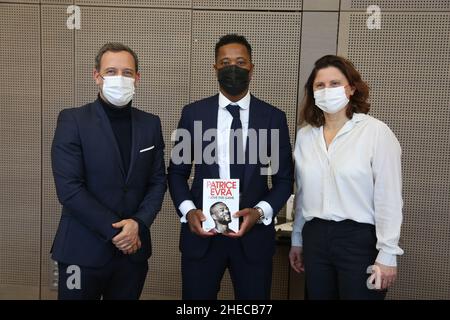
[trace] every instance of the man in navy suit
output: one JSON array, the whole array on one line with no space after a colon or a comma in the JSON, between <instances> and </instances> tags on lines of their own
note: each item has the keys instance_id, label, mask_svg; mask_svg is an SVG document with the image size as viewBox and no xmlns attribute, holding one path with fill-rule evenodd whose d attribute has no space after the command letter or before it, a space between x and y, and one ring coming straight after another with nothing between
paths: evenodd
<instances>
[{"instance_id":1,"label":"man in navy suit","mask_svg":"<svg viewBox=\"0 0 450 320\"><path fill-rule=\"evenodd\" d=\"M275 252L275 233L273 219L286 202L292 192L293 178L292 154L287 123L285 113L251 95L248 89L253 70L251 47L245 37L234 34L222 36L215 48L215 67L220 87L219 94L193 103L184 107L179 123L177 136L168 171L169 190L181 221L180 249L182 253L183 299L216 299L224 272L228 268L233 282L235 299L270 299L272 272L272 258ZM203 179L230 179L240 179L240 210L234 215L240 218L240 230L236 233L230 232L220 234L202 229L202 223L205 219L202 208ZM199 142L196 135L200 130L202 137L211 129L216 130L215 138L202 138ZM188 183L193 161L195 164L195 176L190 189ZM268 150L271 161L261 158L262 149ZM272 188L268 187L267 170L271 168ZM208 155L210 150L213 160L201 158ZM180 133L188 133L191 139ZM199 148L201 156L197 157Z\"/></svg>"},{"instance_id":2,"label":"man in navy suit","mask_svg":"<svg viewBox=\"0 0 450 320\"><path fill-rule=\"evenodd\" d=\"M52 146L52 166L57 194L62 206L62 215L52 248L52 257L59 265L58 299L139 299L148 271L148 260L151 255L151 238L149 229L161 207L166 188L166 180L164 158L164 147L160 119L156 116L139 110L131 106L135 86L140 78L137 55L128 47L119 43L108 43L101 48L96 58L96 64L93 75L100 91L97 100L78 108L66 109L60 113Z\"/></svg>"}]
</instances>

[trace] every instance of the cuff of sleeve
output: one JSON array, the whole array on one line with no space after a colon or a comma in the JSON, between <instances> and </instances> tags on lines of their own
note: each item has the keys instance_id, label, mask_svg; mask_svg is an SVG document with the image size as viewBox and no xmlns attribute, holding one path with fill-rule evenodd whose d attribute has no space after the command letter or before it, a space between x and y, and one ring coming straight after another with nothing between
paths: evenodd
<instances>
[{"instance_id":1,"label":"cuff of sleeve","mask_svg":"<svg viewBox=\"0 0 450 320\"><path fill-rule=\"evenodd\" d=\"M154 218L155 220L155 215L153 215L149 216L143 209L142 211L138 211L136 214L131 217L129 217L139 223L142 223L143 226L150 227L153 222Z\"/></svg>"},{"instance_id":2,"label":"cuff of sleeve","mask_svg":"<svg viewBox=\"0 0 450 320\"><path fill-rule=\"evenodd\" d=\"M303 245L302 239L301 232L292 232L291 237L291 245L294 246L302 247Z\"/></svg>"},{"instance_id":3,"label":"cuff of sleeve","mask_svg":"<svg viewBox=\"0 0 450 320\"><path fill-rule=\"evenodd\" d=\"M195 204L190 200L184 200L180 205L178 208L182 215L181 219L180 217L180 222L183 223L187 223L187 221L186 216L189 211L196 208Z\"/></svg>"},{"instance_id":4,"label":"cuff of sleeve","mask_svg":"<svg viewBox=\"0 0 450 320\"><path fill-rule=\"evenodd\" d=\"M130 218L135 221L140 225L146 226L145 225L144 221L139 218L139 217L134 216Z\"/></svg>"},{"instance_id":5,"label":"cuff of sleeve","mask_svg":"<svg viewBox=\"0 0 450 320\"><path fill-rule=\"evenodd\" d=\"M273 209L270 204L265 201L261 201L254 207L258 207L262 209L264 213L264 217L263 222L264 225L270 225L272 221L273 215Z\"/></svg>"},{"instance_id":6,"label":"cuff of sleeve","mask_svg":"<svg viewBox=\"0 0 450 320\"><path fill-rule=\"evenodd\" d=\"M114 228L112 225L108 225L110 226L106 228L106 225L103 232L103 230L100 230L100 235L103 240L107 242L110 242L116 236L121 232L121 229ZM117 218L115 222L114 219L112 222L116 223L122 220L120 219L122 218Z\"/></svg>"},{"instance_id":7,"label":"cuff of sleeve","mask_svg":"<svg viewBox=\"0 0 450 320\"><path fill-rule=\"evenodd\" d=\"M396 267L397 265L397 256L392 254L389 254L380 250L376 259L376 262L387 266Z\"/></svg>"}]
</instances>

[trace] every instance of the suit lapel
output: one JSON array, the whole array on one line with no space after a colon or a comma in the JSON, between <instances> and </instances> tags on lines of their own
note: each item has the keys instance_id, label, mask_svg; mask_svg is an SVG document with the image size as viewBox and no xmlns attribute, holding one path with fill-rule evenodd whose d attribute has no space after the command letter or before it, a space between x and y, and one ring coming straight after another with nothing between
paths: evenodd
<instances>
[{"instance_id":1,"label":"suit lapel","mask_svg":"<svg viewBox=\"0 0 450 320\"><path fill-rule=\"evenodd\" d=\"M205 108L204 113L202 119L202 134L204 134L206 130L211 129L215 129L217 134L217 128L218 112L219 105L218 102L219 94L213 96ZM217 135L216 136L214 142L208 141L204 141L201 137L203 146L202 147L202 153L205 147L211 143L215 144L214 148L214 152L215 160L212 165L207 165L211 175L207 178L216 179L220 179L219 172L219 168L217 158L218 160L217 139Z\"/></svg>"},{"instance_id":2,"label":"suit lapel","mask_svg":"<svg viewBox=\"0 0 450 320\"><path fill-rule=\"evenodd\" d=\"M98 122L107 139L108 143L114 150L113 152L115 155L116 162L119 167L123 177L125 177L125 172L119 148L115 137L109 120L102 106L100 101L98 99L94 102L94 106L98 117Z\"/></svg>"},{"instance_id":3,"label":"suit lapel","mask_svg":"<svg viewBox=\"0 0 450 320\"><path fill-rule=\"evenodd\" d=\"M258 100L252 95L251 97L249 111L249 119L248 130L255 130L257 137L257 142L252 141L253 144L256 143L256 149L252 149L257 152L257 156L259 155L259 129L268 129L266 124L267 120L266 121L267 117L262 109L263 108L258 108L259 106ZM260 167L258 166L259 160L257 157L257 163L255 164L249 164L250 157L249 153L250 147L249 134L247 138L245 154L245 159L244 182L244 188L240 191L244 194L250 185L250 181L255 169Z\"/></svg>"},{"instance_id":4,"label":"suit lapel","mask_svg":"<svg viewBox=\"0 0 450 320\"><path fill-rule=\"evenodd\" d=\"M136 110L133 107L131 110L131 115L132 137L131 150L130 167L128 168L128 172L126 180L127 183L130 178L131 174L138 155L139 137L139 123Z\"/></svg>"}]
</instances>

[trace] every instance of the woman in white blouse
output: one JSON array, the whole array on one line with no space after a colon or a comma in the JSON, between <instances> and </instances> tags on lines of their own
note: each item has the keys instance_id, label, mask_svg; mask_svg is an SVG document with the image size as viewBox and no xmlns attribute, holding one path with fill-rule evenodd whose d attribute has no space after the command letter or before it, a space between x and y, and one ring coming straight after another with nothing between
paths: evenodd
<instances>
[{"instance_id":1,"label":"woman in white blouse","mask_svg":"<svg viewBox=\"0 0 450 320\"><path fill-rule=\"evenodd\" d=\"M292 268L298 272L305 271L307 295L309 299L384 299L387 288L393 284L397 276L396 257L404 253L398 245L402 220L401 169L401 148L393 132L382 122L368 115L370 105L367 101L369 93L368 87L350 61L338 56L328 55L318 60L305 86L305 95L301 119L308 124L298 131L295 148L296 180L297 185L295 219L292 237L292 245L289 256ZM367 269L373 264L377 273L377 288L369 289Z\"/></svg>"}]
</instances>

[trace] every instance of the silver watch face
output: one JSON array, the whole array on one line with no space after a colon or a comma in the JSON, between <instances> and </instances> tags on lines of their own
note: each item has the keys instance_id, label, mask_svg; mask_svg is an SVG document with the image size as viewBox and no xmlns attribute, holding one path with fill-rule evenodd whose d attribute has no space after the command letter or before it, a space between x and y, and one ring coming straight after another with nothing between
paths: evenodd
<instances>
[{"instance_id":1,"label":"silver watch face","mask_svg":"<svg viewBox=\"0 0 450 320\"><path fill-rule=\"evenodd\" d=\"M257 207L256 209L259 213L259 221L262 221L264 218L265 217L264 214L263 210L261 208Z\"/></svg>"}]
</instances>

